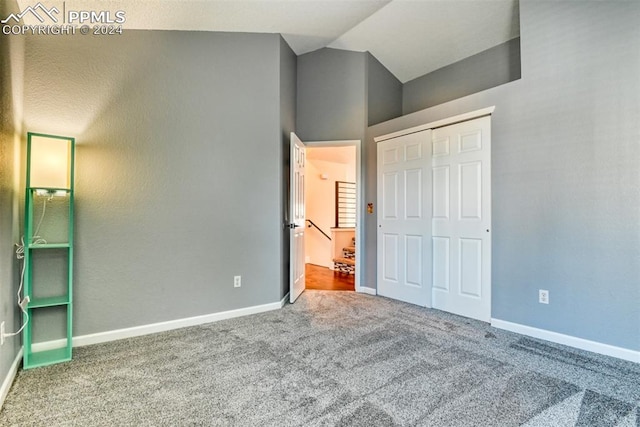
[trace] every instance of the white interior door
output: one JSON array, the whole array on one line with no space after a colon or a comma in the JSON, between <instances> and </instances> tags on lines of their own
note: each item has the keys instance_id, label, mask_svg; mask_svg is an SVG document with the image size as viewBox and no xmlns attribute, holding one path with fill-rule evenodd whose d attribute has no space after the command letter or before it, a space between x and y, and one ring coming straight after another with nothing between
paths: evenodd
<instances>
[{"instance_id":1,"label":"white interior door","mask_svg":"<svg viewBox=\"0 0 640 427\"><path fill-rule=\"evenodd\" d=\"M431 275L429 269L431 258L431 198L427 196L430 189L431 129L379 142L377 147L378 171L378 231L377 235L378 247L378 270L377 274L378 294L384 296L423 306L430 306Z\"/></svg>"},{"instance_id":2,"label":"white interior door","mask_svg":"<svg viewBox=\"0 0 640 427\"><path fill-rule=\"evenodd\" d=\"M490 116L433 129L432 140L432 199L433 210L432 229L433 307L464 316L490 322L491 308L491 153Z\"/></svg>"},{"instance_id":3,"label":"white interior door","mask_svg":"<svg viewBox=\"0 0 640 427\"><path fill-rule=\"evenodd\" d=\"M290 301L292 304L305 289L305 190L305 167L306 159L305 146L295 133L292 132L290 142L290 185L289 192L290 196L289 205L290 249Z\"/></svg>"}]
</instances>

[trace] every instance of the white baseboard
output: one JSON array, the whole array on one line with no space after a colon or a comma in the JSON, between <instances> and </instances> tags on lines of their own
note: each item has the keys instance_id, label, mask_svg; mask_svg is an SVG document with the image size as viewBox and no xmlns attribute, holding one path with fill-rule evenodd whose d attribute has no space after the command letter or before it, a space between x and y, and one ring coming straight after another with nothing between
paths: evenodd
<instances>
[{"instance_id":1,"label":"white baseboard","mask_svg":"<svg viewBox=\"0 0 640 427\"><path fill-rule=\"evenodd\" d=\"M221 312L187 318L179 319L140 326L109 331L73 337L72 346L77 347L113 341L177 329L220 321L243 316L281 309L288 300L290 294L286 294L284 298L277 302ZM66 339L61 339L32 344L32 351L44 351L52 349L64 347L66 344Z\"/></svg>"},{"instance_id":2,"label":"white baseboard","mask_svg":"<svg viewBox=\"0 0 640 427\"><path fill-rule=\"evenodd\" d=\"M21 347L12 364L4 380L0 389L0 411L2 408L5 400L17 373L19 367L22 360L23 355L23 351L22 347Z\"/></svg>"},{"instance_id":3,"label":"white baseboard","mask_svg":"<svg viewBox=\"0 0 640 427\"><path fill-rule=\"evenodd\" d=\"M640 363L640 351L633 350L593 341L550 331L492 318L491 321L491 326L528 336L576 348L633 362Z\"/></svg>"},{"instance_id":4,"label":"white baseboard","mask_svg":"<svg viewBox=\"0 0 640 427\"><path fill-rule=\"evenodd\" d=\"M284 307L284 305L288 302L290 297L290 293L288 292L282 299L280 302L280 308Z\"/></svg>"},{"instance_id":5,"label":"white baseboard","mask_svg":"<svg viewBox=\"0 0 640 427\"><path fill-rule=\"evenodd\" d=\"M377 295L377 290L373 288L362 286L358 287L355 291L371 295Z\"/></svg>"}]
</instances>

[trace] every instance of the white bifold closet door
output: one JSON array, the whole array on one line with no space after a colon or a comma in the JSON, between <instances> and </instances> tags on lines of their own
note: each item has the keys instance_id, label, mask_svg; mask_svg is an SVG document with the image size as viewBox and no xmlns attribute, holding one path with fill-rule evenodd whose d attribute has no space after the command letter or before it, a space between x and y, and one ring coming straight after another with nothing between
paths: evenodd
<instances>
[{"instance_id":1,"label":"white bifold closet door","mask_svg":"<svg viewBox=\"0 0 640 427\"><path fill-rule=\"evenodd\" d=\"M491 321L491 119L486 116L475 119L395 137L379 142L377 148L378 231L377 236L378 253L377 278L378 294L422 306L432 307L479 320Z\"/></svg>"},{"instance_id":2,"label":"white bifold closet door","mask_svg":"<svg viewBox=\"0 0 640 427\"><path fill-rule=\"evenodd\" d=\"M428 195L431 184L430 174L431 162L431 131L427 130L390 139L377 143L378 175L377 191L378 209L377 294L422 306L430 306L431 286L431 273L429 267L431 263L431 199Z\"/></svg>"},{"instance_id":3,"label":"white bifold closet door","mask_svg":"<svg viewBox=\"0 0 640 427\"><path fill-rule=\"evenodd\" d=\"M489 116L434 129L432 136L432 184L432 248L433 252L432 269L432 307L483 321L490 321L491 313L491 150L491 118Z\"/></svg>"}]
</instances>

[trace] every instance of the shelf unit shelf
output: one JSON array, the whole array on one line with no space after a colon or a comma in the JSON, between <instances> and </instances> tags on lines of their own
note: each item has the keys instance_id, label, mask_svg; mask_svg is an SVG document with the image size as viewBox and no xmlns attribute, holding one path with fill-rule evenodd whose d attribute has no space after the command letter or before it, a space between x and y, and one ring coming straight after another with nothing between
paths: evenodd
<instances>
[{"instance_id":1,"label":"shelf unit shelf","mask_svg":"<svg viewBox=\"0 0 640 427\"><path fill-rule=\"evenodd\" d=\"M31 352L29 364L29 368L33 368L45 366L66 361L70 361L72 358L71 350L71 346L69 345L65 347L42 351L35 352Z\"/></svg>"},{"instance_id":2,"label":"shelf unit shelf","mask_svg":"<svg viewBox=\"0 0 640 427\"><path fill-rule=\"evenodd\" d=\"M26 323L23 340L24 344L23 367L29 369L67 361L72 359L73 259L74 204L74 165L75 143L74 138L32 133L28 133L27 148L27 170L25 204L24 292L29 298L24 319ZM60 331L64 330L66 345L60 348L37 351L39 347L50 347L46 342L49 336L58 326ZM66 275L65 281L53 287L56 281L49 278L49 269L45 275L40 272L44 268L58 269L59 263L63 263L61 272ZM56 172L49 167L53 164L62 164L66 167ZM54 314L64 316L64 325L59 325L60 320L49 317ZM38 207L42 202L42 214L33 212L37 201ZM40 250L62 249L62 253L40 252ZM35 328L38 344L44 338L41 346L33 343ZM46 297L35 297L39 294L59 295ZM39 331L40 326L53 330ZM56 155L56 162L49 161ZM40 226L47 223L42 232ZM59 288L64 283L65 291ZM47 209L47 204L51 204L51 208ZM48 238L55 241L49 243ZM48 212L53 208L54 213ZM40 255L34 256L37 251Z\"/></svg>"},{"instance_id":3,"label":"shelf unit shelf","mask_svg":"<svg viewBox=\"0 0 640 427\"><path fill-rule=\"evenodd\" d=\"M52 249L65 248L69 248L72 246L68 243L47 243L45 244L31 244L29 245L29 249Z\"/></svg>"},{"instance_id":4,"label":"shelf unit shelf","mask_svg":"<svg viewBox=\"0 0 640 427\"><path fill-rule=\"evenodd\" d=\"M29 309L38 308L49 307L62 306L70 304L70 300L68 296L53 296L55 297L35 298L29 302L28 307Z\"/></svg>"},{"instance_id":5,"label":"shelf unit shelf","mask_svg":"<svg viewBox=\"0 0 640 427\"><path fill-rule=\"evenodd\" d=\"M30 187L39 194L42 193L52 194L57 193L68 193L72 191L73 190L69 188L51 187L43 187L40 186L36 187Z\"/></svg>"}]
</instances>

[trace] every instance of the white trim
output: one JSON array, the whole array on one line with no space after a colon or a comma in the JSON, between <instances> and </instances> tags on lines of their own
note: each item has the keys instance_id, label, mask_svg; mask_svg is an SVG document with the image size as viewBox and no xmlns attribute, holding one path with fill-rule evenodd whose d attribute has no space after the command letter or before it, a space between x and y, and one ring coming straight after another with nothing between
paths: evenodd
<instances>
[{"instance_id":1,"label":"white trim","mask_svg":"<svg viewBox=\"0 0 640 427\"><path fill-rule=\"evenodd\" d=\"M376 296L377 294L377 290L374 288L372 288L364 286L361 286L356 288L356 292L360 292L362 293Z\"/></svg>"},{"instance_id":2,"label":"white trim","mask_svg":"<svg viewBox=\"0 0 640 427\"><path fill-rule=\"evenodd\" d=\"M2 408L5 400L13 383L14 380L23 357L23 348L21 347L16 356L4 380L0 389L0 411Z\"/></svg>"},{"instance_id":3,"label":"white trim","mask_svg":"<svg viewBox=\"0 0 640 427\"><path fill-rule=\"evenodd\" d=\"M281 299L280 304L280 308L284 307L284 305L289 301L289 297L290 295L288 291L285 296Z\"/></svg>"},{"instance_id":4,"label":"white trim","mask_svg":"<svg viewBox=\"0 0 640 427\"><path fill-rule=\"evenodd\" d=\"M187 318L179 319L134 327L102 332L91 334L73 337L72 343L73 347L79 347L145 335L215 322L228 319L275 310L281 309L288 300L288 293L283 299L277 302L221 312ZM60 348L66 346L66 339L59 339L39 343L35 343L31 346L33 351L45 351L51 349Z\"/></svg>"},{"instance_id":5,"label":"white trim","mask_svg":"<svg viewBox=\"0 0 640 427\"><path fill-rule=\"evenodd\" d=\"M576 348L633 362L640 363L640 351L636 351L624 348L563 334L533 327L492 318L491 321L491 326L528 336Z\"/></svg>"},{"instance_id":6,"label":"white trim","mask_svg":"<svg viewBox=\"0 0 640 427\"><path fill-rule=\"evenodd\" d=\"M363 163L361 142L359 139L356 144L356 175L357 179L356 186L356 219L355 236L356 240L355 279L355 289L360 288L364 277L364 265L362 261L365 259L366 253L364 242L364 199L364 179L362 161Z\"/></svg>"},{"instance_id":7,"label":"white trim","mask_svg":"<svg viewBox=\"0 0 640 427\"><path fill-rule=\"evenodd\" d=\"M405 129L373 138L376 143L409 134L457 123L470 120L491 114L495 111L495 106L489 107L462 114L450 117L425 124Z\"/></svg>"},{"instance_id":8,"label":"white trim","mask_svg":"<svg viewBox=\"0 0 640 427\"><path fill-rule=\"evenodd\" d=\"M34 343L31 345L32 352L39 352L51 350L65 347L67 344L67 340L63 338L64 339L59 339L42 342ZM77 344L74 346L78 346Z\"/></svg>"}]
</instances>

